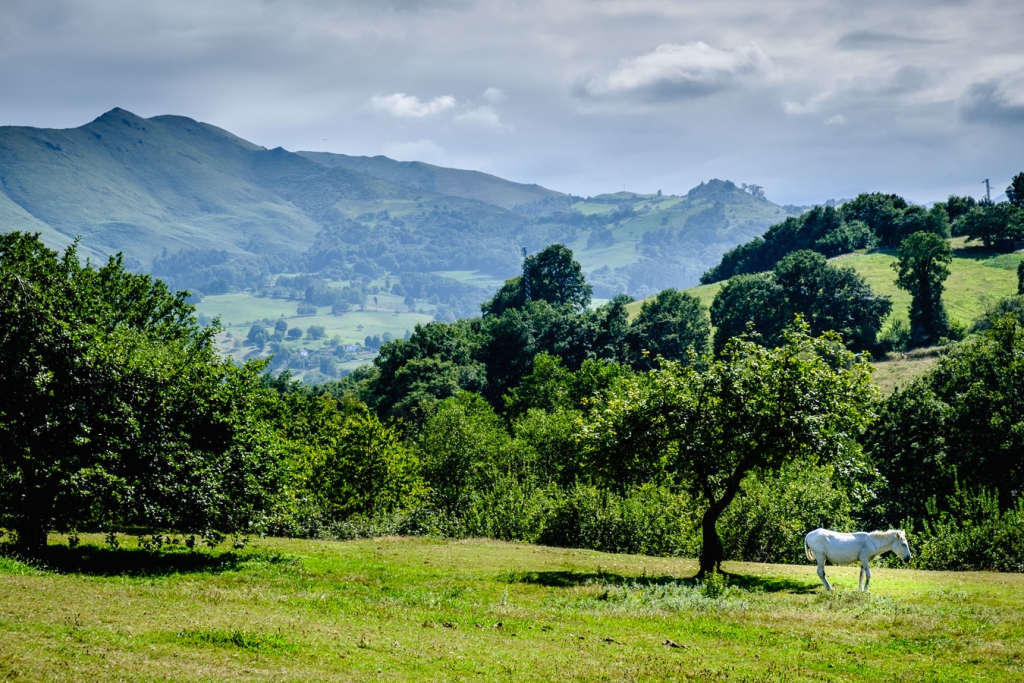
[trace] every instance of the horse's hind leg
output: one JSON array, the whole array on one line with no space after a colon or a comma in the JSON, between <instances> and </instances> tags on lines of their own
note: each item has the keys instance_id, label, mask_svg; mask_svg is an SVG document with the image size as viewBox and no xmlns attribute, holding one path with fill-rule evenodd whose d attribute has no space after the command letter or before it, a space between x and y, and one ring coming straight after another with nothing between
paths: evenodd
<instances>
[{"instance_id":1,"label":"horse's hind leg","mask_svg":"<svg viewBox=\"0 0 1024 683\"><path fill-rule=\"evenodd\" d=\"M825 558L823 554L817 560L818 567L817 572L819 576L822 581L826 591L832 591L832 588L828 582L826 578L825 571Z\"/></svg>"}]
</instances>

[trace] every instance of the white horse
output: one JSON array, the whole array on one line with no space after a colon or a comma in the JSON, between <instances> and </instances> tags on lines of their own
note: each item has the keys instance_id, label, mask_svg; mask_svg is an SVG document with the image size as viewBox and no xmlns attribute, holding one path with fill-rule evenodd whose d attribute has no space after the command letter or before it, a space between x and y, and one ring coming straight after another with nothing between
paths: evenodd
<instances>
[{"instance_id":1,"label":"white horse","mask_svg":"<svg viewBox=\"0 0 1024 683\"><path fill-rule=\"evenodd\" d=\"M911 553L904 530L843 533L819 528L808 533L804 542L806 555L809 560L817 562L817 572L828 592L833 589L826 579L824 567L826 560L838 565L860 561L861 569L858 585L861 590L867 591L871 576L869 562L876 557L890 550L905 562L911 560Z\"/></svg>"}]
</instances>

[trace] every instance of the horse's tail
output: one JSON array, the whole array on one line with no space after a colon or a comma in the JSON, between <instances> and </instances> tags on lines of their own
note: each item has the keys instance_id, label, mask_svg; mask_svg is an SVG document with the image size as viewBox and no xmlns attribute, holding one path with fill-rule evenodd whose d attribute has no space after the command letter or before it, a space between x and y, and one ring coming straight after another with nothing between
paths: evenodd
<instances>
[{"instance_id":1,"label":"horse's tail","mask_svg":"<svg viewBox=\"0 0 1024 683\"><path fill-rule=\"evenodd\" d=\"M808 560L813 562L817 560L816 559L813 552L809 547L805 537L804 543L805 553Z\"/></svg>"}]
</instances>

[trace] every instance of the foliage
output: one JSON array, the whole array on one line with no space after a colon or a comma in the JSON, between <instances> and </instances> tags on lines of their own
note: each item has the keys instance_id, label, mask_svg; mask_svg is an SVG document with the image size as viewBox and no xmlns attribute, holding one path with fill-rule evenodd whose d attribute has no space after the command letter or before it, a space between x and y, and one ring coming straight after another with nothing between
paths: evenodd
<instances>
[{"instance_id":1,"label":"foliage","mask_svg":"<svg viewBox=\"0 0 1024 683\"><path fill-rule=\"evenodd\" d=\"M17 528L19 546L32 555L44 546L48 529L133 525L215 536L218 532L247 533L256 529L280 480L280 456L267 427L256 418L261 404L258 374L263 365L250 363L240 369L218 358L212 341L216 328L200 328L183 292L173 296L161 282L127 272L120 257L99 268L80 264L73 245L61 257L42 246L38 236L12 233L0 236L0 382L0 514Z\"/></svg>"},{"instance_id":2,"label":"foliage","mask_svg":"<svg viewBox=\"0 0 1024 683\"><path fill-rule=\"evenodd\" d=\"M466 323L453 324L431 323L424 326L417 325L409 340L396 340L383 344L374 362L377 373L370 381L367 399L380 416L401 418L418 425L434 403L465 390L480 391L484 389L487 381L485 367L474 358L478 343L474 328Z\"/></svg>"},{"instance_id":3,"label":"foliage","mask_svg":"<svg viewBox=\"0 0 1024 683\"><path fill-rule=\"evenodd\" d=\"M838 267L827 263L822 255L810 250L802 250L787 255L778 262L771 274L737 276L725 284L717 294L711 306L711 321L715 326L715 349L722 350L729 339L749 331L767 345L778 345L782 331L799 314L809 323L811 334L818 335L830 330L838 332L849 346L856 350L875 349L877 335L885 318L891 309L891 303L887 297L875 295L862 277L851 268Z\"/></svg>"},{"instance_id":4,"label":"foliage","mask_svg":"<svg viewBox=\"0 0 1024 683\"><path fill-rule=\"evenodd\" d=\"M439 403L431 416L426 421L414 445L419 456L431 506L453 517L461 516L470 506L475 492L484 491L502 474L530 475L531 469L531 457L522 458L522 453L515 448L511 437L489 404L478 395L468 392L462 392Z\"/></svg>"},{"instance_id":5,"label":"foliage","mask_svg":"<svg viewBox=\"0 0 1024 683\"><path fill-rule=\"evenodd\" d=\"M866 224L874 236L883 246L890 247L898 246L900 234L897 224L904 211L909 207L908 203L902 198L894 194L872 193L865 193L842 205L842 213L844 220L858 220Z\"/></svg>"},{"instance_id":6,"label":"foliage","mask_svg":"<svg viewBox=\"0 0 1024 683\"><path fill-rule=\"evenodd\" d=\"M809 337L805 325L783 333L783 345L772 350L739 338L731 341L720 359L704 358L700 368L666 362L665 367L610 390L604 408L582 426L588 464L601 481L621 488L632 482L668 480L678 483L703 504L701 570L706 573L721 562L724 553L715 525L739 491L742 482L749 472L774 472L793 460L832 461L857 448L854 439L871 421L873 393L867 362L849 352L834 332L819 338Z\"/></svg>"},{"instance_id":7,"label":"foliage","mask_svg":"<svg viewBox=\"0 0 1024 683\"><path fill-rule=\"evenodd\" d=\"M933 505L927 517L920 520L920 527L914 519L907 524L915 530L909 536L914 548L913 566L925 569L938 569L948 571L981 570L1012 572L1024 572L1024 499L1017 499L1016 506L1001 511L997 496L987 494L983 489L973 495L957 489L947 500L946 510L938 511Z\"/></svg>"},{"instance_id":8,"label":"foliage","mask_svg":"<svg viewBox=\"0 0 1024 683\"><path fill-rule=\"evenodd\" d=\"M538 253L526 257L522 268L529 281L529 300L526 295L526 286L521 276L508 280L493 298L481 307L485 315L500 315L510 309L521 309L530 301L544 301L555 307L567 306L574 311L581 311L590 303L592 288L585 281L580 264L573 259L572 251L561 244L552 244Z\"/></svg>"},{"instance_id":9,"label":"foliage","mask_svg":"<svg viewBox=\"0 0 1024 683\"><path fill-rule=\"evenodd\" d=\"M630 325L627 339L632 353L632 364L639 369L649 369L655 366L660 358L682 362L691 354L707 354L710 350L710 337L711 329L707 311L695 296L672 289L665 289L652 299L645 301L638 315Z\"/></svg>"},{"instance_id":10,"label":"foliage","mask_svg":"<svg viewBox=\"0 0 1024 683\"><path fill-rule=\"evenodd\" d=\"M892 266L897 272L897 285L912 294L910 309L911 346L922 346L934 344L941 338L949 335L950 325L942 299L943 283L949 274L948 264L952 261L952 253L947 241L934 233L917 232L909 236L899 247L899 260Z\"/></svg>"},{"instance_id":11,"label":"foliage","mask_svg":"<svg viewBox=\"0 0 1024 683\"><path fill-rule=\"evenodd\" d=\"M699 549L698 535L693 532L699 523L698 513L689 497L683 493L675 493L666 487L643 483L620 493L592 485L581 485L569 489L555 506L540 538L541 543L564 547L588 548L615 553L634 553L659 556L693 556Z\"/></svg>"},{"instance_id":12,"label":"foliage","mask_svg":"<svg viewBox=\"0 0 1024 683\"><path fill-rule=\"evenodd\" d=\"M971 332L975 333L982 332L992 329L998 321L1009 315L1024 323L1024 295L1019 294L1015 296L1005 297L990 306L985 312L983 316L974 321L971 327ZM1017 270L1024 274L1024 261L1021 261L1022 267Z\"/></svg>"},{"instance_id":13,"label":"foliage","mask_svg":"<svg viewBox=\"0 0 1024 683\"><path fill-rule=\"evenodd\" d=\"M809 531L819 527L851 532L857 528L854 515L858 506L848 482L841 481L832 465L819 466L800 462L785 466L779 472L760 475L748 475L743 482L740 494L721 517L722 541L726 558L769 563L801 563L805 561L802 539Z\"/></svg>"},{"instance_id":14,"label":"foliage","mask_svg":"<svg viewBox=\"0 0 1024 683\"><path fill-rule=\"evenodd\" d=\"M784 294L773 276L769 273L737 275L728 280L715 296L710 308L711 323L715 326L714 347L717 351L723 350L730 339L746 334L761 340L767 344L774 345L782 328L785 324L783 310Z\"/></svg>"},{"instance_id":15,"label":"foliage","mask_svg":"<svg viewBox=\"0 0 1024 683\"><path fill-rule=\"evenodd\" d=\"M1009 203L1017 207L1024 207L1024 172L1015 175L1011 180L1005 191L1006 196Z\"/></svg>"},{"instance_id":16,"label":"foliage","mask_svg":"<svg viewBox=\"0 0 1024 683\"><path fill-rule=\"evenodd\" d=\"M956 234L965 236L970 240L981 240L986 248L1002 240L1018 240L1024 237L1024 211L1019 206L1009 202L982 203L959 219L957 224Z\"/></svg>"},{"instance_id":17,"label":"foliage","mask_svg":"<svg viewBox=\"0 0 1024 683\"><path fill-rule=\"evenodd\" d=\"M1024 408L1018 388L1024 384L1024 326L1015 316L1006 316L980 336L953 346L929 375L886 398L879 421L869 438L867 448L888 484L881 492L881 516L891 525L907 518L922 519L949 510L948 504L961 488L967 491L987 490L993 493L1003 511L1014 506L1024 488L1024 446L1021 442Z\"/></svg>"}]
</instances>

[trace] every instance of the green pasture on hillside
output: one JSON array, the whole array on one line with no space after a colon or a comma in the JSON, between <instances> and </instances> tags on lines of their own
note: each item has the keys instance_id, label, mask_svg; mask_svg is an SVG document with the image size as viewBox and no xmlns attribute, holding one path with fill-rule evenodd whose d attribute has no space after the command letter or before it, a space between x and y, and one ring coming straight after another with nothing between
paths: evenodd
<instances>
[{"instance_id":1,"label":"green pasture on hillside","mask_svg":"<svg viewBox=\"0 0 1024 683\"><path fill-rule=\"evenodd\" d=\"M234 343L244 341L253 322L264 319L276 320L282 318L292 327L297 327L305 331L312 325L324 326L325 335L322 339L312 340L305 336L295 341L283 341L283 345L291 350L323 348L335 337L339 337L342 344L362 344L367 336L381 336L388 332L393 338L402 338L406 331L412 331L417 324L425 324L433 320L434 306L418 302L414 310L425 312L409 312L401 297L389 294L368 295L365 310L356 309L337 315L332 314L328 307L320 307L316 315L297 315L297 301L259 297L247 293L233 293L206 297L197 307L198 313L211 317L220 316L224 331L218 335L218 345L223 354L246 359L269 355L269 351L257 352L250 346L239 346ZM372 362L375 353L363 353L357 359L337 363L339 368L349 370ZM377 295L377 304L372 300Z\"/></svg>"},{"instance_id":2,"label":"green pasture on hillside","mask_svg":"<svg viewBox=\"0 0 1024 683\"><path fill-rule=\"evenodd\" d=\"M824 594L812 566L725 563L729 587L720 595L694 583L695 560L622 555L485 541L390 538L349 542L262 539L243 550L146 552L124 537L119 551L100 546L100 536L87 536L75 551L52 537L45 566L33 567L0 557L0 679L34 681L120 680L125 681L469 681L1018 681L1024 679L1024 579L1021 575L931 572L875 568L871 593L856 592L857 568L829 568L837 592Z\"/></svg>"}]
</instances>

